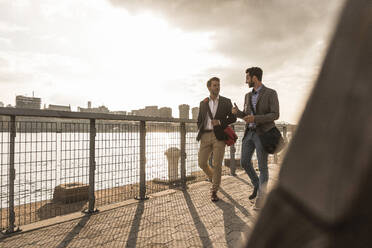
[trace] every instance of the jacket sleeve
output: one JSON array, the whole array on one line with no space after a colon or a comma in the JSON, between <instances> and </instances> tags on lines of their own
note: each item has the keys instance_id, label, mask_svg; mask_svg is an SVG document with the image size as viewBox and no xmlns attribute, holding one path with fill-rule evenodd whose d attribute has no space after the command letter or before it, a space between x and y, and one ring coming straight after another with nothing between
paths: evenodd
<instances>
[{"instance_id":1,"label":"jacket sleeve","mask_svg":"<svg viewBox=\"0 0 372 248\"><path fill-rule=\"evenodd\" d=\"M199 111L197 121L197 126L199 130L202 124L202 113L201 115L202 109L202 103L204 102L200 102L199 109Z\"/></svg>"},{"instance_id":2,"label":"jacket sleeve","mask_svg":"<svg viewBox=\"0 0 372 248\"><path fill-rule=\"evenodd\" d=\"M236 115L232 114L232 104L230 99L228 99L227 104L227 118L221 121L221 124L222 128L226 128L228 125L233 123L236 122L237 118Z\"/></svg>"},{"instance_id":3,"label":"jacket sleeve","mask_svg":"<svg viewBox=\"0 0 372 248\"><path fill-rule=\"evenodd\" d=\"M279 103L277 94L275 90L273 90L269 98L269 112L265 114L261 115L255 115L255 123L260 124L270 122L272 122L278 119L279 117Z\"/></svg>"}]
</instances>

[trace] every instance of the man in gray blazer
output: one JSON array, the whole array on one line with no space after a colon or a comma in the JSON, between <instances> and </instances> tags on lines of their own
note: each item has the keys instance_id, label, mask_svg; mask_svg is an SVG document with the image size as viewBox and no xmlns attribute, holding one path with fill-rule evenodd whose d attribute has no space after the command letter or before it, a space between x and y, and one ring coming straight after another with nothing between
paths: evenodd
<instances>
[{"instance_id":1,"label":"man in gray blazer","mask_svg":"<svg viewBox=\"0 0 372 248\"><path fill-rule=\"evenodd\" d=\"M263 72L261 68L257 67L251 67L246 70L246 82L250 88L254 89L245 95L244 110L240 111L235 103L232 109L232 113L246 122L246 126L242 142L241 159L241 165L245 170L249 177L254 187L252 194L248 198L252 200L258 195L255 206L255 210L261 207L262 199L266 192L266 188L268 180L268 169L267 165L268 161L268 153L264 150L260 140L259 135L269 130L275 126L274 121L279 118L279 104L277 94L275 90L265 87L262 83L262 76ZM258 161L259 177L257 175L254 169L251 160L255 149Z\"/></svg>"}]
</instances>

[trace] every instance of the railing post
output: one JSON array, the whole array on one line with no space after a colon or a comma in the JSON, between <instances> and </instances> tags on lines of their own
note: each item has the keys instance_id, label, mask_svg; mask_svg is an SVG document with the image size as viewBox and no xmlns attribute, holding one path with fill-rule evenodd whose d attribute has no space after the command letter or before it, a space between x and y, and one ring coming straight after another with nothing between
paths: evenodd
<instances>
[{"instance_id":1,"label":"railing post","mask_svg":"<svg viewBox=\"0 0 372 248\"><path fill-rule=\"evenodd\" d=\"M183 121L180 125L180 135L181 159L181 174L182 188L185 189L186 189L186 126L184 122Z\"/></svg>"},{"instance_id":2,"label":"railing post","mask_svg":"<svg viewBox=\"0 0 372 248\"><path fill-rule=\"evenodd\" d=\"M89 160L89 201L88 210L84 213L90 214L94 213L98 211L97 209L94 209L95 205L95 172L96 168L95 153L95 147L96 127L96 120L94 119L90 119L90 150L89 155L90 153Z\"/></svg>"},{"instance_id":3,"label":"railing post","mask_svg":"<svg viewBox=\"0 0 372 248\"><path fill-rule=\"evenodd\" d=\"M236 166L235 155L236 149L234 144L230 146L230 172L232 176L235 176L236 174ZM232 129L235 130L235 126L233 125L231 125Z\"/></svg>"},{"instance_id":4,"label":"railing post","mask_svg":"<svg viewBox=\"0 0 372 248\"><path fill-rule=\"evenodd\" d=\"M15 232L15 221L14 200L14 190L15 174L14 161L15 163L14 157L15 159L15 149L16 127L16 116L11 116L10 127L10 137L9 158L9 171L8 175L9 185L9 197L8 220L9 222L8 227L5 234L9 234Z\"/></svg>"},{"instance_id":5,"label":"railing post","mask_svg":"<svg viewBox=\"0 0 372 248\"><path fill-rule=\"evenodd\" d=\"M140 121L140 182L139 197L136 197L137 200L145 200L149 198L147 197L146 196L146 122L144 121Z\"/></svg>"}]
</instances>

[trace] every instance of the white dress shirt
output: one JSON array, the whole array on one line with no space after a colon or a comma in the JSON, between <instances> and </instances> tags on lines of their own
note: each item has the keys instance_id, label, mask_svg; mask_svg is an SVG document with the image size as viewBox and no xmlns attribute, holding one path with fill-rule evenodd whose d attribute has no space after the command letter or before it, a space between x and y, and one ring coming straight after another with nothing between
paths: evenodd
<instances>
[{"instance_id":1,"label":"white dress shirt","mask_svg":"<svg viewBox=\"0 0 372 248\"><path fill-rule=\"evenodd\" d=\"M209 105L213 118L215 117L219 101L219 94L215 100L212 100L209 96ZM213 130L213 126L208 112L207 115L206 121L204 125L204 130Z\"/></svg>"}]
</instances>

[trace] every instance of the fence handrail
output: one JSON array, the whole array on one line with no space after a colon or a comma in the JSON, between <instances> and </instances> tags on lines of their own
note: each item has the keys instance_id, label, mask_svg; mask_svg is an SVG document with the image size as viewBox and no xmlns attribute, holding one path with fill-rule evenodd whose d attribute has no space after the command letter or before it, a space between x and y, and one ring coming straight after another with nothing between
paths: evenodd
<instances>
[{"instance_id":1,"label":"fence handrail","mask_svg":"<svg viewBox=\"0 0 372 248\"><path fill-rule=\"evenodd\" d=\"M65 111L46 110L32 109L17 108L5 107L0 107L0 115L11 116L36 117L64 118L71 119L82 119L111 120L137 121L171 122L176 123L196 123L196 120L192 119L171 118L155 117L143 116L125 115L119 114L101 113L97 113Z\"/></svg>"},{"instance_id":2,"label":"fence handrail","mask_svg":"<svg viewBox=\"0 0 372 248\"><path fill-rule=\"evenodd\" d=\"M30 109L21 108L5 107L0 107L0 115L9 116L35 117L59 118L74 119L82 119L91 120L89 119L104 120L141 121L165 122L178 123L195 123L198 121L194 119L171 118L157 117L142 116L134 115L112 114L108 113L97 113L65 111L48 110ZM279 127L283 127L285 126L290 128L296 126L292 124L287 124L277 123L276 125ZM233 125L245 125L245 122L237 122Z\"/></svg>"}]
</instances>

